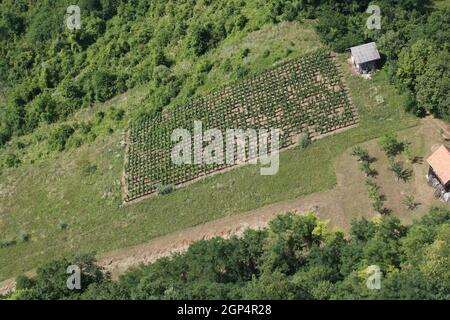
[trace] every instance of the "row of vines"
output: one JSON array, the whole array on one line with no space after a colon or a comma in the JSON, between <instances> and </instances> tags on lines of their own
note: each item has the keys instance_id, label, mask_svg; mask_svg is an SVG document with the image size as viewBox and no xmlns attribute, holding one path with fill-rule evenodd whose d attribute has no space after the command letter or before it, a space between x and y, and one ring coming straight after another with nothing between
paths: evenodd
<instances>
[{"instance_id":1,"label":"row of vines","mask_svg":"<svg viewBox=\"0 0 450 320\"><path fill-rule=\"evenodd\" d=\"M130 201L155 192L160 185L178 185L232 166L226 163L177 165L171 162L171 152L176 142L171 142L171 135L174 129L180 128L187 129L193 134L194 121L203 121L203 131L213 128L225 133L226 129L280 129L280 149L286 148L296 143L296 139L300 133L307 133L311 139L358 123L358 117L352 105L338 69L330 53L324 50L319 50L301 58L281 64L259 75L221 89L206 96L192 100L186 104L167 109L156 115L150 116L131 126L128 137L128 149L125 166L125 201ZM248 154L248 143L245 150Z\"/></svg>"}]
</instances>

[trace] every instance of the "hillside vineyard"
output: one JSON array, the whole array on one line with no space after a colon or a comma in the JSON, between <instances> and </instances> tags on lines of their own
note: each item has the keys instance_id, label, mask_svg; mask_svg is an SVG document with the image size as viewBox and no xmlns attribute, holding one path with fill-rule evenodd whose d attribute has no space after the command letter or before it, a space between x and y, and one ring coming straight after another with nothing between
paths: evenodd
<instances>
[{"instance_id":1,"label":"hillside vineyard","mask_svg":"<svg viewBox=\"0 0 450 320\"><path fill-rule=\"evenodd\" d=\"M228 86L201 98L197 98L183 105L179 105L147 118L131 126L127 139L127 151L125 165L125 191L124 200L127 202L155 192L158 186L172 184L176 186L235 165L224 163L177 165L171 161L171 152L177 142L171 141L171 133L178 128L184 128L193 131L195 121L202 121L203 130L218 129L223 132L228 129L280 129L279 145L281 150L295 144L300 133L306 133L313 139L325 134L357 124L358 118L338 69L331 54L323 49L309 54L299 59L286 62L256 76ZM245 147L248 154L248 143Z\"/></svg>"}]
</instances>

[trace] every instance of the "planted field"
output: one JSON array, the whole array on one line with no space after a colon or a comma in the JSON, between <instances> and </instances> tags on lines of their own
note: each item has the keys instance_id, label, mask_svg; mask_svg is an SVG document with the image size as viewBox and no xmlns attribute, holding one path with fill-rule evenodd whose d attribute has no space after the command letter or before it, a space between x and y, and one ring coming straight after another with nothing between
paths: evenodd
<instances>
[{"instance_id":1,"label":"planted field","mask_svg":"<svg viewBox=\"0 0 450 320\"><path fill-rule=\"evenodd\" d=\"M176 143L171 141L171 134L175 129L183 128L193 132L194 121L202 121L203 131L214 128L224 132L228 129L280 129L280 149L286 148L296 143L299 133L307 133L312 138L354 125L358 120L357 114L351 103L337 67L332 57L328 52L320 50L297 60L293 60L273 68L259 75L226 87L211 94L147 118L132 126L129 133L125 169L125 201L130 201L155 192L159 186L168 184L179 185L234 165L225 163L200 164L189 164L177 165L171 161L171 153ZM249 153L247 143L245 153Z\"/></svg>"}]
</instances>

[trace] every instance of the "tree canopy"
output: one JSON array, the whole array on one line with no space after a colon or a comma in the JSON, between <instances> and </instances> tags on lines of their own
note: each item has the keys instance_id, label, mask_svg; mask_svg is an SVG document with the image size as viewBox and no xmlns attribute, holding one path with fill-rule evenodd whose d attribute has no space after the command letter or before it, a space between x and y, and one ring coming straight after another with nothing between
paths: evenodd
<instances>
[{"instance_id":1,"label":"tree canopy","mask_svg":"<svg viewBox=\"0 0 450 320\"><path fill-rule=\"evenodd\" d=\"M271 221L267 229L246 231L242 237L221 238L199 241L190 246L187 252L160 259L151 265L137 267L124 273L118 281L114 281L95 264L92 255L84 255L70 259L55 260L37 269L37 276L29 278L21 275L17 280L17 291L13 297L17 299L450 299L449 249L450 235L450 210L435 207L426 216L406 227L394 216L383 216L370 221L364 218L353 220L348 236L341 230L329 230L326 221L321 221L311 213L303 215L284 214ZM66 267L77 263L81 269L81 290L68 290L66 284L67 276ZM369 288L366 283L369 275L368 267L379 266L381 286L379 290Z\"/></svg>"}]
</instances>

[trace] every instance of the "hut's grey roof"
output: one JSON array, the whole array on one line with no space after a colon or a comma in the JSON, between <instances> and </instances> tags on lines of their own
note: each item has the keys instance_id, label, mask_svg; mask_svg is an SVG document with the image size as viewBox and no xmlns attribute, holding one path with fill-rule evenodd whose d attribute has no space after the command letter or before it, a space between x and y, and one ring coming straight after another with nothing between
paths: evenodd
<instances>
[{"instance_id":1,"label":"hut's grey roof","mask_svg":"<svg viewBox=\"0 0 450 320\"><path fill-rule=\"evenodd\" d=\"M356 64L360 64L380 59L380 55L377 49L375 42L370 42L372 43L369 43L354 47L351 48L351 53L354 58L354 60Z\"/></svg>"}]
</instances>

